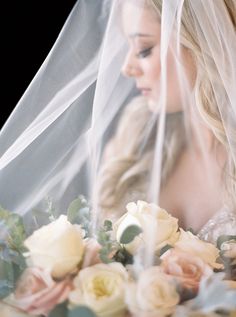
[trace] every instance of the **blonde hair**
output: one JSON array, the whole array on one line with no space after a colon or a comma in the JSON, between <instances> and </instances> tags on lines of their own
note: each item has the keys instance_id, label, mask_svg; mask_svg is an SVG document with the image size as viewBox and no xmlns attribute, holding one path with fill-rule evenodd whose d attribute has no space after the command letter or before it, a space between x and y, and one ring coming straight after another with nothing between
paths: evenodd
<instances>
[{"instance_id":1,"label":"blonde hair","mask_svg":"<svg viewBox=\"0 0 236 317\"><path fill-rule=\"evenodd\" d=\"M139 193L137 199L144 199L145 195L141 197L141 190L147 190L146 185L149 178L149 173L151 169L150 165L153 160L155 140L156 138L156 126L153 126L152 131L148 132L153 114L149 109L147 99L143 97L135 97L126 108L118 125L118 129L106 148L104 158L104 163L101 169L99 177L99 191L98 195L100 203L101 211L106 214L111 211L124 212L124 207L130 196L126 193L135 192ZM176 113L167 114L165 140L163 152L162 181L161 179L162 184L167 180L174 167L176 161L185 145L185 135L183 117L181 112ZM124 144L124 140L127 139L127 131L129 131L129 142ZM144 145L145 149L140 153L140 148ZM148 141L144 140L148 133L149 134Z\"/></svg>"},{"instance_id":2,"label":"blonde hair","mask_svg":"<svg viewBox=\"0 0 236 317\"><path fill-rule=\"evenodd\" d=\"M190 1L185 0L183 6L182 12L181 29L180 33L182 44L188 48L194 60L197 71L197 76L195 86L195 98L198 109L203 119L214 134L219 143L221 143L225 148L228 154L228 158L224 170L224 184L226 197L225 198L232 209L236 210L236 167L231 152L229 144L230 140L236 148L235 142L236 138L236 128L233 126L229 128L231 134L227 138L225 130L217 104L213 87L205 66L205 59L212 59L208 61L208 65L212 65L210 72L215 77L215 81L221 83L222 92L222 100L225 95L225 106L227 106L227 101L226 92L210 51L202 52L201 48L197 40L199 35L197 32L194 19L193 19L190 7ZM225 5L226 10L232 23L233 28L236 32L236 6L234 0L222 0ZM154 9L160 14L162 9L162 0L149 0L152 4Z\"/></svg>"},{"instance_id":3,"label":"blonde hair","mask_svg":"<svg viewBox=\"0 0 236 317\"><path fill-rule=\"evenodd\" d=\"M150 121L151 113L148 109L145 99L140 97L133 100L124 113L118 126L118 130L108 146L106 157L100 173L99 195L100 205L102 210L113 210L130 188L134 188L139 182L145 181L150 170L150 163L152 162L153 152L152 146L155 142L155 136L150 136L149 143L141 157L137 154L140 146L146 126ZM195 97L197 106L202 117L214 134L216 138L226 149L228 153L228 158L224 172L224 181L227 202L232 203L232 208L236 209L236 168L229 149L229 144L216 102L213 88L209 77L204 68L204 59L206 54L211 58L210 52L202 52L197 39L196 29L189 5L189 1L185 0L182 12L181 31L181 39L182 43L190 52L195 62L197 72L197 76L195 86ZM166 182L176 163L185 144L185 133L182 115L179 113L174 114L167 114L166 130L166 134L164 142L162 184ZM232 0L223 0L227 9L233 25L236 29L236 14L235 5ZM146 0L146 2L154 8L159 16L161 13L163 0ZM129 142L124 146L123 142L126 137L127 130L129 133ZM235 127L232 127L232 139L235 138ZM212 72L215 76L219 76L213 66L212 67Z\"/></svg>"}]
</instances>

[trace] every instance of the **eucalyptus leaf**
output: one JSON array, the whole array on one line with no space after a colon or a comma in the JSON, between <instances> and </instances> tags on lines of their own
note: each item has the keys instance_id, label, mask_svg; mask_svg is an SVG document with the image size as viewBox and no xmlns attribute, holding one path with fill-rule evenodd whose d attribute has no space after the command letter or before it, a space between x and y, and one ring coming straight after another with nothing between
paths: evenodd
<instances>
[{"instance_id":1,"label":"eucalyptus leaf","mask_svg":"<svg viewBox=\"0 0 236 317\"><path fill-rule=\"evenodd\" d=\"M106 246L107 244L110 240L110 234L102 230L103 231L99 231L98 236L98 243L103 246Z\"/></svg>"},{"instance_id":2,"label":"eucalyptus leaf","mask_svg":"<svg viewBox=\"0 0 236 317\"><path fill-rule=\"evenodd\" d=\"M6 210L1 206L0 207L0 219L6 219L10 213L10 212Z\"/></svg>"},{"instance_id":3,"label":"eucalyptus leaf","mask_svg":"<svg viewBox=\"0 0 236 317\"><path fill-rule=\"evenodd\" d=\"M0 253L0 259L12 264L13 266L13 264L20 267L18 268L24 269L26 266L25 259L23 255L19 252L11 249L7 246L2 246Z\"/></svg>"},{"instance_id":4,"label":"eucalyptus leaf","mask_svg":"<svg viewBox=\"0 0 236 317\"><path fill-rule=\"evenodd\" d=\"M0 280L0 299L3 299L11 294L14 289L14 285L10 282L5 280L4 281Z\"/></svg>"},{"instance_id":5,"label":"eucalyptus leaf","mask_svg":"<svg viewBox=\"0 0 236 317\"><path fill-rule=\"evenodd\" d=\"M26 267L26 265L24 268L17 265L13 264L13 268L14 280L14 285L15 283L14 288L15 288L17 282L20 277L24 271Z\"/></svg>"},{"instance_id":6,"label":"eucalyptus leaf","mask_svg":"<svg viewBox=\"0 0 236 317\"><path fill-rule=\"evenodd\" d=\"M24 223L27 236L29 236L35 231L45 225L48 225L50 222L50 214L47 212L38 209L34 209L24 215L23 223L24 221Z\"/></svg>"},{"instance_id":7,"label":"eucalyptus leaf","mask_svg":"<svg viewBox=\"0 0 236 317\"><path fill-rule=\"evenodd\" d=\"M133 264L133 256L124 248L120 248L115 254L113 257L113 260L114 258L115 262L118 262L124 265L125 266L129 264Z\"/></svg>"},{"instance_id":8,"label":"eucalyptus leaf","mask_svg":"<svg viewBox=\"0 0 236 317\"><path fill-rule=\"evenodd\" d=\"M0 211L0 215L1 221L0 225L1 231L1 239L4 239L7 244L8 244L9 248L16 249L20 250L26 237L23 221L23 219L20 215L4 210L1 207Z\"/></svg>"},{"instance_id":9,"label":"eucalyptus leaf","mask_svg":"<svg viewBox=\"0 0 236 317\"><path fill-rule=\"evenodd\" d=\"M87 217L86 210L87 212L88 206L87 202L83 196L79 196L79 197L71 202L68 208L67 213L67 214L69 221L73 223L73 222L77 220L79 214L82 209L86 209L82 212L82 216L85 217Z\"/></svg>"},{"instance_id":10,"label":"eucalyptus leaf","mask_svg":"<svg viewBox=\"0 0 236 317\"><path fill-rule=\"evenodd\" d=\"M192 233L193 235L197 235L197 234L194 229L190 227L189 229L188 227L186 231L188 231Z\"/></svg>"},{"instance_id":11,"label":"eucalyptus leaf","mask_svg":"<svg viewBox=\"0 0 236 317\"><path fill-rule=\"evenodd\" d=\"M161 248L160 253L160 257L162 255L167 251L172 248L174 248L170 245L169 244L165 245L165 246Z\"/></svg>"},{"instance_id":12,"label":"eucalyptus leaf","mask_svg":"<svg viewBox=\"0 0 236 317\"><path fill-rule=\"evenodd\" d=\"M67 217L69 221L73 224L80 224L85 231L86 231L86 235L88 236L90 229L90 223L91 225L90 219L91 221L90 209L86 200L83 196L79 196L78 198L71 202L71 203L68 208L67 213Z\"/></svg>"},{"instance_id":13,"label":"eucalyptus leaf","mask_svg":"<svg viewBox=\"0 0 236 317\"><path fill-rule=\"evenodd\" d=\"M142 228L136 225L131 225L126 228L122 234L122 235L119 242L122 244L127 244L132 242L135 238L137 236L141 233L142 233Z\"/></svg>"},{"instance_id":14,"label":"eucalyptus leaf","mask_svg":"<svg viewBox=\"0 0 236 317\"><path fill-rule=\"evenodd\" d=\"M3 260L0 260L0 297L1 299L7 296L13 291L15 283L14 271L13 267L11 263Z\"/></svg>"},{"instance_id":15,"label":"eucalyptus leaf","mask_svg":"<svg viewBox=\"0 0 236 317\"><path fill-rule=\"evenodd\" d=\"M67 302L65 302L63 303L58 305L50 312L48 317L67 317L67 313L68 311L67 306Z\"/></svg>"},{"instance_id":16,"label":"eucalyptus leaf","mask_svg":"<svg viewBox=\"0 0 236 317\"><path fill-rule=\"evenodd\" d=\"M207 313L213 312L219 310L223 310L228 311L236 309L236 290L228 288L227 284L223 281L224 277L224 273L216 273L208 278L201 281L200 286L199 292L196 298L191 301L191 308L194 310L198 310Z\"/></svg>"},{"instance_id":17,"label":"eucalyptus leaf","mask_svg":"<svg viewBox=\"0 0 236 317\"><path fill-rule=\"evenodd\" d=\"M112 263L113 261L113 260L109 258L109 254L110 254L109 250L105 248L102 248L99 252L99 256L102 262L108 264L108 263Z\"/></svg>"},{"instance_id":18,"label":"eucalyptus leaf","mask_svg":"<svg viewBox=\"0 0 236 317\"><path fill-rule=\"evenodd\" d=\"M69 311L68 316L69 317L96 317L96 314L89 308L85 306L79 306L74 309Z\"/></svg>"},{"instance_id":19,"label":"eucalyptus leaf","mask_svg":"<svg viewBox=\"0 0 236 317\"><path fill-rule=\"evenodd\" d=\"M0 280L7 280L11 281L12 280L13 282L14 278L12 263L4 260L0 260Z\"/></svg>"},{"instance_id":20,"label":"eucalyptus leaf","mask_svg":"<svg viewBox=\"0 0 236 317\"><path fill-rule=\"evenodd\" d=\"M44 198L46 199L45 200L44 202L46 206L45 207L46 212L49 216L49 220L52 222L56 220L60 215L58 212L58 211L54 204L53 199L52 197L48 196Z\"/></svg>"},{"instance_id":21,"label":"eucalyptus leaf","mask_svg":"<svg viewBox=\"0 0 236 317\"><path fill-rule=\"evenodd\" d=\"M105 220L104 223L104 229L106 232L111 231L113 230L113 226L111 221L109 220Z\"/></svg>"},{"instance_id":22,"label":"eucalyptus leaf","mask_svg":"<svg viewBox=\"0 0 236 317\"><path fill-rule=\"evenodd\" d=\"M233 240L236 242L236 235L222 235L218 237L217 242L217 246L220 250L221 249L221 245L225 242Z\"/></svg>"}]
</instances>

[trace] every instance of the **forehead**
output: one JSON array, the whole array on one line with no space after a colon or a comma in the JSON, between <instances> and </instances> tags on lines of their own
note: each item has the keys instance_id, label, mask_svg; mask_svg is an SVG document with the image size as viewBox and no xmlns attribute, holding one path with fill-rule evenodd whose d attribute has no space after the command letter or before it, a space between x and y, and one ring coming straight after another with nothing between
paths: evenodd
<instances>
[{"instance_id":1,"label":"forehead","mask_svg":"<svg viewBox=\"0 0 236 317\"><path fill-rule=\"evenodd\" d=\"M122 28L125 35L129 37L136 34L143 33L149 34L156 35L160 33L160 24L158 16L153 9L147 7L141 4L136 4L132 1L124 1L122 8L121 16L122 22Z\"/></svg>"}]
</instances>

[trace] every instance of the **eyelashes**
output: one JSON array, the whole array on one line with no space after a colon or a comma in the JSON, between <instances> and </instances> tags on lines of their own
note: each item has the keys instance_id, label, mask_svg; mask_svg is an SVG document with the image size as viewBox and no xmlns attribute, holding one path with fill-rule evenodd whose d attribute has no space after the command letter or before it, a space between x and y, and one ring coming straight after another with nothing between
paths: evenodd
<instances>
[{"instance_id":1,"label":"eyelashes","mask_svg":"<svg viewBox=\"0 0 236 317\"><path fill-rule=\"evenodd\" d=\"M153 47L151 47L140 51L136 56L139 58L144 58L149 56L150 55L151 55Z\"/></svg>"}]
</instances>

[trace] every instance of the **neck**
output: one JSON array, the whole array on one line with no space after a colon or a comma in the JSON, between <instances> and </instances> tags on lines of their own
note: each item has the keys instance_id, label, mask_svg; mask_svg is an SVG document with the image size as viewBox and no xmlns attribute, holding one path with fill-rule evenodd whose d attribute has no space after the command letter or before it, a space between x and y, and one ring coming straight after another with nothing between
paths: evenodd
<instances>
[{"instance_id":1,"label":"neck","mask_svg":"<svg viewBox=\"0 0 236 317\"><path fill-rule=\"evenodd\" d=\"M188 121L187 134L188 132L187 143L188 144L187 148L197 159L202 161L207 169L211 169L215 164L212 163L216 162L222 169L226 163L227 157L227 152L225 148L216 138L212 131L208 128L206 124L200 116L200 115L195 114L192 116L188 116Z\"/></svg>"},{"instance_id":2,"label":"neck","mask_svg":"<svg viewBox=\"0 0 236 317\"><path fill-rule=\"evenodd\" d=\"M197 108L195 108L191 107L189 111L184 111L187 135L187 139L188 141L189 147L193 152L199 156L206 155L212 155L215 149L215 145L218 143L216 138L212 131L209 128L202 118L197 110L193 110Z\"/></svg>"}]
</instances>

